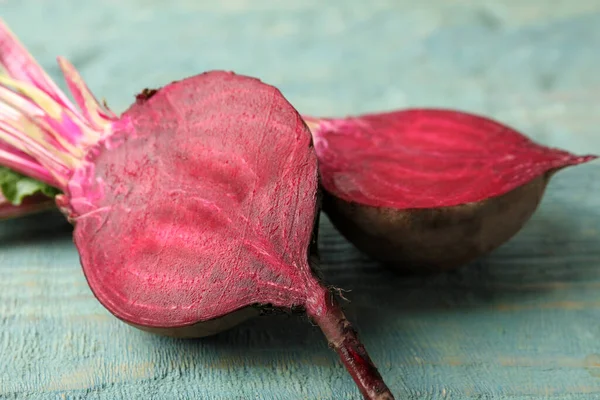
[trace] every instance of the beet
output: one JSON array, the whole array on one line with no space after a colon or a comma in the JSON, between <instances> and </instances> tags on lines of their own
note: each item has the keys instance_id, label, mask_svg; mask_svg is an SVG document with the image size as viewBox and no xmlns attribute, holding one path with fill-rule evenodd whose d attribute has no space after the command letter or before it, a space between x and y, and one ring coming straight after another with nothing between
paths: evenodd
<instances>
[{"instance_id":1,"label":"beet","mask_svg":"<svg viewBox=\"0 0 600 400\"><path fill-rule=\"evenodd\" d=\"M61 191L56 203L74 225L74 239L88 284L102 305L124 322L149 331L176 336L204 336L224 330L252 316L261 314L263 307L291 310L302 309L322 329L331 346L335 349L366 399L389 399L393 397L331 293L316 277L313 268L318 209L318 183L317 160L309 130L298 113L275 88L249 77L216 70L174 82L158 90L147 90L137 96L136 103L119 117L96 101L74 68L65 59L58 59L79 110L63 95L5 27L0 25L0 61L8 75L0 77L0 97L2 101L0 139L27 156L24 161L37 163L37 177ZM28 176L31 171L25 166L18 171Z\"/></svg>"},{"instance_id":2,"label":"beet","mask_svg":"<svg viewBox=\"0 0 600 400\"><path fill-rule=\"evenodd\" d=\"M20 217L45 211L55 208L55 203L53 199L43 195L38 194L26 197L20 204L16 205L7 199L0 193L0 220L5 220Z\"/></svg>"},{"instance_id":3,"label":"beet","mask_svg":"<svg viewBox=\"0 0 600 400\"><path fill-rule=\"evenodd\" d=\"M459 267L498 247L518 232L536 210L550 177L560 169L593 160L596 156L576 156L568 152L539 145L516 131L491 119L459 111L439 109L410 109L400 111L351 117L343 119L304 117L313 134L324 191L323 209L337 229L360 250L373 258L414 272L445 270Z\"/></svg>"}]
</instances>

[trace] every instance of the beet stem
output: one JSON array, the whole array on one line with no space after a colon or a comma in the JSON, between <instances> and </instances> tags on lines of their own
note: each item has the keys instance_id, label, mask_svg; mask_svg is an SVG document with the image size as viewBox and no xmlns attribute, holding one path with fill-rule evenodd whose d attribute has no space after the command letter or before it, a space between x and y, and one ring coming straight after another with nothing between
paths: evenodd
<instances>
[{"instance_id":1,"label":"beet stem","mask_svg":"<svg viewBox=\"0 0 600 400\"><path fill-rule=\"evenodd\" d=\"M331 292L319 285L315 296L307 303L306 310L309 317L321 328L330 345L338 354L343 364L354 380L365 399L372 400L394 400L393 396L368 354L364 346L359 340L356 332L346 318Z\"/></svg>"},{"instance_id":2,"label":"beet stem","mask_svg":"<svg viewBox=\"0 0 600 400\"><path fill-rule=\"evenodd\" d=\"M62 57L58 57L58 62L70 92L79 109L69 99L50 78L0 18L0 152L0 161L6 166L34 179L40 180L62 190L66 187L74 172L82 164L89 149L111 135L115 123L119 121L118 117L104 106L98 102L72 64Z\"/></svg>"}]
</instances>

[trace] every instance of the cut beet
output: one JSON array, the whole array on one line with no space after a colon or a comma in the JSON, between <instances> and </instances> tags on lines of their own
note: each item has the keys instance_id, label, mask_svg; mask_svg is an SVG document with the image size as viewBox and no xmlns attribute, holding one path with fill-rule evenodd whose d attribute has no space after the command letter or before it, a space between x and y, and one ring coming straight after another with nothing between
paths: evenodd
<instances>
[{"instance_id":1,"label":"cut beet","mask_svg":"<svg viewBox=\"0 0 600 400\"><path fill-rule=\"evenodd\" d=\"M120 318L151 326L183 326L217 317L254 303L288 307L306 304L307 286L314 282L307 260L307 252L316 213L317 171L309 134L295 111L276 90L253 79L222 72L210 72L166 86L146 102L132 106L120 119L125 122L112 135L120 144L97 149L92 166L77 171L67 192L72 218L76 220L75 238L88 281L101 302Z\"/></svg>"},{"instance_id":2,"label":"cut beet","mask_svg":"<svg viewBox=\"0 0 600 400\"><path fill-rule=\"evenodd\" d=\"M55 204L54 200L42 194L37 194L28 196L18 205L14 205L0 193L0 220L4 220L21 217L44 211L55 209Z\"/></svg>"},{"instance_id":3,"label":"cut beet","mask_svg":"<svg viewBox=\"0 0 600 400\"><path fill-rule=\"evenodd\" d=\"M596 156L576 156L568 152L539 145L509 127L487 118L459 111L436 109L414 109L339 119L305 117L314 138L325 195L323 208L334 224L356 247L376 259L414 270L438 270L458 267L496 248L517 233L534 212L553 173L563 168L593 160Z\"/></svg>"},{"instance_id":4,"label":"cut beet","mask_svg":"<svg viewBox=\"0 0 600 400\"><path fill-rule=\"evenodd\" d=\"M142 329L179 336L199 336L215 333L260 312L262 305L284 309L302 309L318 324L367 399L389 399L393 397L329 291L316 279L308 260L318 208L317 162L309 131L296 111L275 88L251 78L217 70L175 82L155 91L144 91L129 110L119 117L96 101L68 61L59 60L71 91L81 110L73 106L40 69L5 27L0 24L0 60L8 75L0 77L1 118L0 137L39 165L52 184L64 192L56 198L60 208L75 226L74 238L90 288L101 303L118 318Z\"/></svg>"}]
</instances>

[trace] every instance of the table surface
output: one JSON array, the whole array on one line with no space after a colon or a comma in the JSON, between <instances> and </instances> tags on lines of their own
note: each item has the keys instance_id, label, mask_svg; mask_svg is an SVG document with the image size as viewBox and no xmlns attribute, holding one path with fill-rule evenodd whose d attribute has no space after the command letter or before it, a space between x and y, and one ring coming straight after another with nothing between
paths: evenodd
<instances>
[{"instance_id":1,"label":"table surface","mask_svg":"<svg viewBox=\"0 0 600 400\"><path fill-rule=\"evenodd\" d=\"M304 114L341 115L414 106L453 107L496 117L545 144L579 152L600 152L600 0L494 0L434 0L422 5L406 0L283 1L229 0L223 3L188 0L106 0L101 2L0 0L0 14L54 77L58 78L54 56L65 55L78 67L95 93L105 97L116 111L124 110L138 91L210 69L225 69L256 76L274 85ZM341 239L324 217L320 242L327 282L351 290L346 308L393 392L403 399L600 399L600 162L562 171L553 179L536 214L518 235L492 254L454 273L425 277L401 277L369 261ZM357 391L316 328L300 318L280 316L256 319L216 336L199 340L175 340L143 333L116 320L94 299L83 277L67 225L60 215L51 214L0 223L0 399L72 399L347 399L358 398Z\"/></svg>"}]
</instances>

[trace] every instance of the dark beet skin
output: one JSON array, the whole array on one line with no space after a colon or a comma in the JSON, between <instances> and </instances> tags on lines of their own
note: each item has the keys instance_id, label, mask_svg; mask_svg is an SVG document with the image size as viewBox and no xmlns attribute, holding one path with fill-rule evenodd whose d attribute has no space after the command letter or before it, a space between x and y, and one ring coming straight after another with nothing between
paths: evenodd
<instances>
[{"instance_id":1,"label":"dark beet skin","mask_svg":"<svg viewBox=\"0 0 600 400\"><path fill-rule=\"evenodd\" d=\"M360 250L372 258L398 268L402 271L417 274L444 271L458 268L495 249L508 240L530 219L542 198L550 174L546 174L505 194L479 202L455 206L430 209L414 209L406 210L372 207L347 202L329 194L325 195L323 206L328 216L337 229Z\"/></svg>"}]
</instances>

